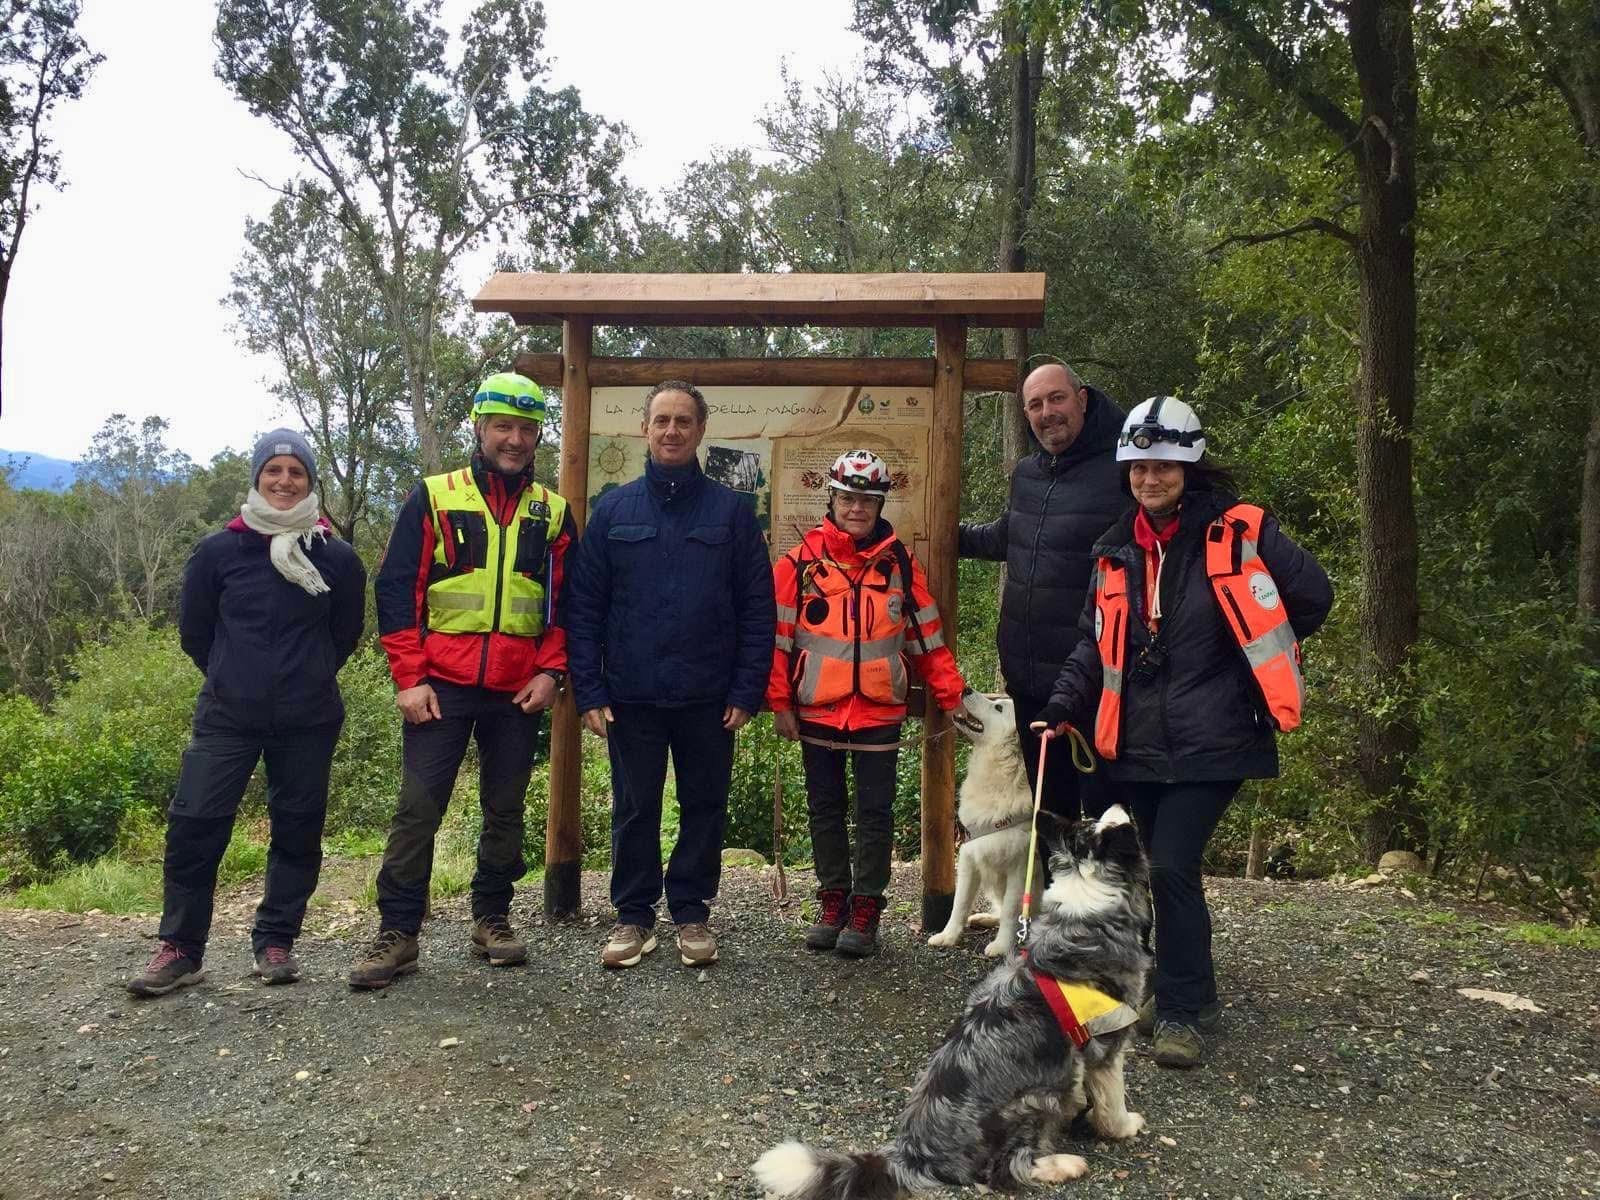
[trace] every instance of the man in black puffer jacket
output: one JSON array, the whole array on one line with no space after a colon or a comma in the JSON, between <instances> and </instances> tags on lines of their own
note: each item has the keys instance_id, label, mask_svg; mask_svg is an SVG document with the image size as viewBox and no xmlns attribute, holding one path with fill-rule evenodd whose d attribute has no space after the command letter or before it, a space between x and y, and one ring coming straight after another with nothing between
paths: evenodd
<instances>
[{"instance_id":1,"label":"man in black puffer jacket","mask_svg":"<svg viewBox=\"0 0 1600 1200\"><path fill-rule=\"evenodd\" d=\"M959 554L964 557L1006 562L1007 571L998 629L999 659L1031 781L1037 774L1039 740L1028 728L1047 701L1061 667L1083 636L1077 627L1093 563L1091 548L1129 504L1115 457L1115 444L1126 414L1109 396L1083 384L1065 364L1046 364L1029 373L1023 385L1024 414L1042 449L1019 460L1013 471L1007 509L997 520L984 524L961 524ZM1078 815L1079 780L1063 747L1048 759L1043 807L1063 815ZM1098 772L1084 778L1083 808L1088 815L1097 815L1113 801Z\"/></svg>"}]
</instances>

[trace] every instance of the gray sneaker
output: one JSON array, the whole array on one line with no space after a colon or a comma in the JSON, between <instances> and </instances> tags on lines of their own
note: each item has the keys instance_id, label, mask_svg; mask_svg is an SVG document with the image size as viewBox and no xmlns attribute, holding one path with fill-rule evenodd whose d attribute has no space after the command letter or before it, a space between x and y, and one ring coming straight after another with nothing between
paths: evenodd
<instances>
[{"instance_id":1,"label":"gray sneaker","mask_svg":"<svg viewBox=\"0 0 1600 1200\"><path fill-rule=\"evenodd\" d=\"M653 930L636 925L618 922L612 929L600 956L603 966L613 969L630 968L639 964L643 957L657 949L657 939Z\"/></svg>"},{"instance_id":2,"label":"gray sneaker","mask_svg":"<svg viewBox=\"0 0 1600 1200\"><path fill-rule=\"evenodd\" d=\"M718 948L716 939L706 922L690 922L677 925L680 957L682 964L689 967L705 967L717 961Z\"/></svg>"},{"instance_id":3,"label":"gray sneaker","mask_svg":"<svg viewBox=\"0 0 1600 1200\"><path fill-rule=\"evenodd\" d=\"M253 973L267 985L292 984L300 979L300 966L288 947L270 944L254 957Z\"/></svg>"},{"instance_id":4,"label":"gray sneaker","mask_svg":"<svg viewBox=\"0 0 1600 1200\"><path fill-rule=\"evenodd\" d=\"M1160 1021L1155 1028L1153 1046L1153 1058L1158 1065L1180 1068L1191 1068L1200 1064L1204 1048L1204 1040L1198 1029L1190 1025L1173 1021Z\"/></svg>"},{"instance_id":5,"label":"gray sneaker","mask_svg":"<svg viewBox=\"0 0 1600 1200\"><path fill-rule=\"evenodd\" d=\"M1135 1027L1139 1035L1147 1037L1153 1035L1157 1022L1157 1017L1155 996L1151 995L1137 1009L1138 1019ZM1212 1032L1220 1026L1223 1007L1219 999L1202 1008L1196 1016L1196 1026L1203 1032Z\"/></svg>"},{"instance_id":6,"label":"gray sneaker","mask_svg":"<svg viewBox=\"0 0 1600 1200\"><path fill-rule=\"evenodd\" d=\"M126 988L132 994L143 997L157 997L181 988L199 983L206 977L199 961L186 955L173 942L163 941L141 973L127 981Z\"/></svg>"}]
</instances>

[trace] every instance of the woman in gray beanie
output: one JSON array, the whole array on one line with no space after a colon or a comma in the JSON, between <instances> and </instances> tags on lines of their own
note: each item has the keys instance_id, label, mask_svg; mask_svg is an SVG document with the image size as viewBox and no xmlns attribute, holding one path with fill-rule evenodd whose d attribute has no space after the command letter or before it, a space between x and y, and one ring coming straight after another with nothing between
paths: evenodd
<instances>
[{"instance_id":1,"label":"woman in gray beanie","mask_svg":"<svg viewBox=\"0 0 1600 1200\"><path fill-rule=\"evenodd\" d=\"M315 455L300 433L278 428L260 439L252 456L252 485L236 519L200 542L185 568L179 623L181 645L205 676L168 819L160 945L145 969L126 984L139 996L159 996L200 981L218 871L243 794L258 761L265 760L270 837L264 892L251 934L256 974L269 984L294 982L300 974L292 949L319 874L331 759L345 712L334 676L356 647L363 628L365 571L351 546L328 535L331 527L320 516Z\"/></svg>"}]
</instances>

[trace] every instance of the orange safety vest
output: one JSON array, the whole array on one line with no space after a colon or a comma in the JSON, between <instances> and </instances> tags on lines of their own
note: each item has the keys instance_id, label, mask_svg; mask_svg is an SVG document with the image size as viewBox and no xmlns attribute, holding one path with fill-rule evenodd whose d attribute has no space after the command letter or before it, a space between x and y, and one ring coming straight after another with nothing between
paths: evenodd
<instances>
[{"instance_id":1,"label":"orange safety vest","mask_svg":"<svg viewBox=\"0 0 1600 1200\"><path fill-rule=\"evenodd\" d=\"M1219 608L1238 643L1276 730L1289 731L1300 725L1304 701L1304 686L1300 668L1300 649L1278 588L1257 550L1265 511L1257 506L1239 503L1229 508L1207 527L1205 569ZM1102 664L1102 694L1095 727L1096 748L1102 757L1114 760L1118 750L1129 609L1128 569L1121 561L1102 557L1096 568L1096 637Z\"/></svg>"},{"instance_id":2,"label":"orange safety vest","mask_svg":"<svg viewBox=\"0 0 1600 1200\"><path fill-rule=\"evenodd\" d=\"M803 707L812 708L840 702L855 693L878 704L901 705L906 701L907 674L903 651L910 609L914 604L911 586L892 547L860 567L854 577L837 563L825 558L799 564L793 644L796 653L791 674L796 702ZM944 643L940 633L925 638L925 651Z\"/></svg>"}]
</instances>

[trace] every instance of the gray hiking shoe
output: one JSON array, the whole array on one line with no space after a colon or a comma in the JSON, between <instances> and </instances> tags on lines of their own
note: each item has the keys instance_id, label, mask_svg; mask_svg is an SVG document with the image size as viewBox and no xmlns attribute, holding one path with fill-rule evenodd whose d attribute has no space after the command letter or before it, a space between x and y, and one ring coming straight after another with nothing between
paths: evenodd
<instances>
[{"instance_id":1,"label":"gray hiking shoe","mask_svg":"<svg viewBox=\"0 0 1600 1200\"><path fill-rule=\"evenodd\" d=\"M1136 1029L1139 1035L1149 1037L1154 1033L1157 1022L1156 1000L1153 993L1138 1007ZM1214 1031L1220 1025L1223 1007L1219 999L1203 1007L1196 1016L1195 1024L1200 1031L1208 1033Z\"/></svg>"},{"instance_id":2,"label":"gray hiking shoe","mask_svg":"<svg viewBox=\"0 0 1600 1200\"><path fill-rule=\"evenodd\" d=\"M842 889L819 889L817 896L819 904L819 915L817 921L807 931L805 943L809 949L821 951L834 949L841 931L846 924L848 913L847 901L848 893Z\"/></svg>"},{"instance_id":3,"label":"gray hiking shoe","mask_svg":"<svg viewBox=\"0 0 1600 1200\"><path fill-rule=\"evenodd\" d=\"M705 967L717 961L718 949L716 938L705 922L689 922L677 925L679 951L682 964L689 967Z\"/></svg>"},{"instance_id":4,"label":"gray hiking shoe","mask_svg":"<svg viewBox=\"0 0 1600 1200\"><path fill-rule=\"evenodd\" d=\"M175 990L201 982L206 977L199 961L187 955L173 942L162 941L158 949L140 974L127 981L126 988L132 994L143 997L155 997L167 994Z\"/></svg>"},{"instance_id":5,"label":"gray hiking shoe","mask_svg":"<svg viewBox=\"0 0 1600 1200\"><path fill-rule=\"evenodd\" d=\"M654 951L657 946L657 939L653 930L637 925L619 922L612 929L601 955L601 962L606 968L617 969L630 968L637 965L645 955Z\"/></svg>"},{"instance_id":6,"label":"gray hiking shoe","mask_svg":"<svg viewBox=\"0 0 1600 1200\"><path fill-rule=\"evenodd\" d=\"M1179 1068L1191 1068L1200 1064L1204 1048L1204 1040L1198 1029L1190 1025L1173 1021L1159 1021L1155 1028L1153 1046L1153 1058L1158 1065Z\"/></svg>"},{"instance_id":7,"label":"gray hiking shoe","mask_svg":"<svg viewBox=\"0 0 1600 1200\"><path fill-rule=\"evenodd\" d=\"M475 921L471 935L471 947L474 954L487 960L492 966L505 966L525 963L527 956L527 946L511 927L507 917L502 914L490 914Z\"/></svg>"},{"instance_id":8,"label":"gray hiking shoe","mask_svg":"<svg viewBox=\"0 0 1600 1200\"><path fill-rule=\"evenodd\" d=\"M418 939L395 929L381 929L370 944L355 961L347 977L350 988L374 990L386 987L397 977L414 972L418 967Z\"/></svg>"},{"instance_id":9,"label":"gray hiking shoe","mask_svg":"<svg viewBox=\"0 0 1600 1200\"><path fill-rule=\"evenodd\" d=\"M300 977L300 966L288 947L270 945L254 956L253 974L261 978L265 985L278 985L295 983Z\"/></svg>"}]
</instances>

